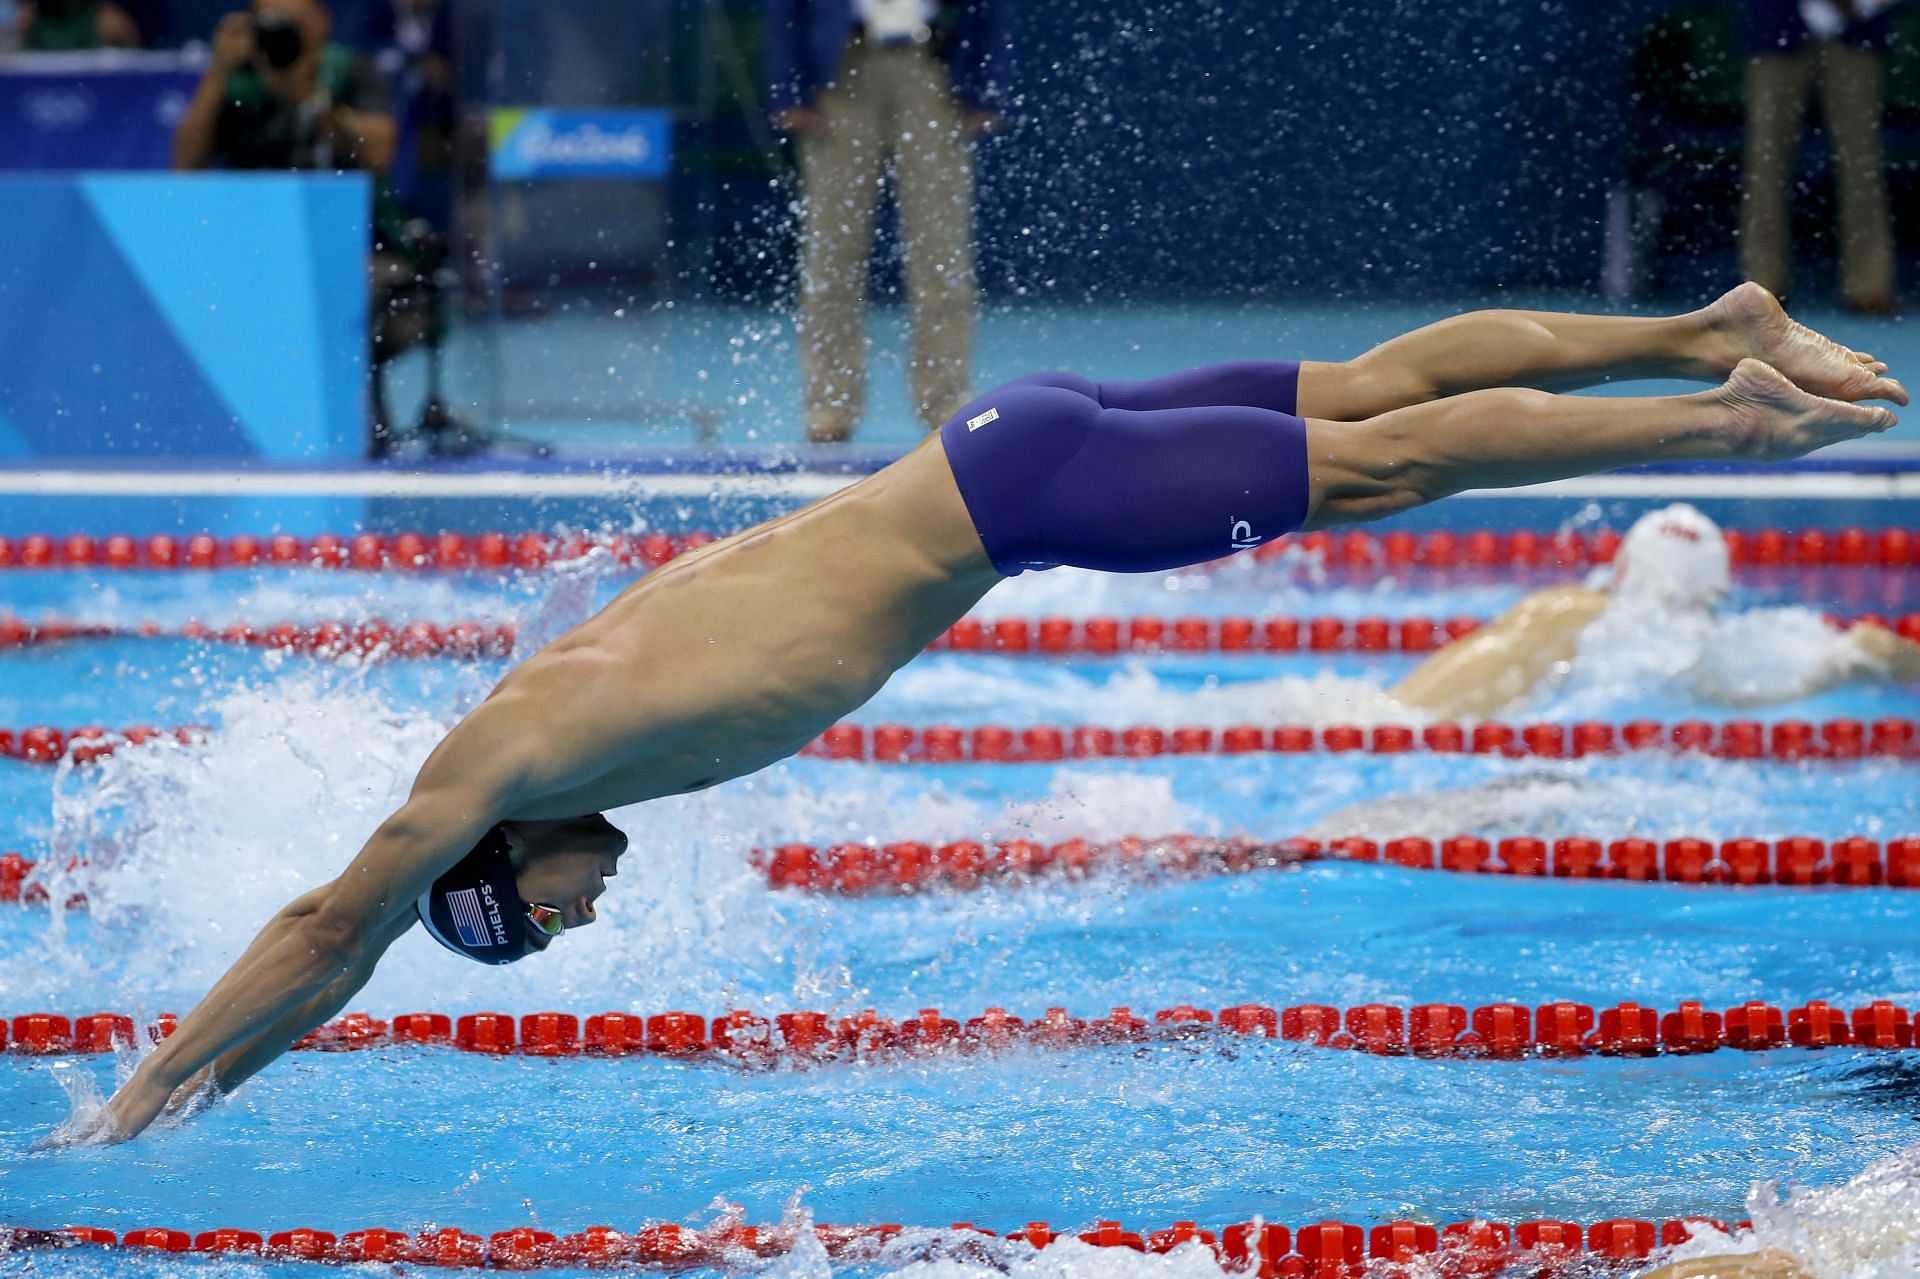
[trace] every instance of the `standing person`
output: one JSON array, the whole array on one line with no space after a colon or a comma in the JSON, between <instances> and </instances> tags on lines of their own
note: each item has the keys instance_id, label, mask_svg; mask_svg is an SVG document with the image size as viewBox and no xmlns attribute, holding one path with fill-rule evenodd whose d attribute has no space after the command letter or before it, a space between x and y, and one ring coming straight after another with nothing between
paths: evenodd
<instances>
[{"instance_id":1,"label":"standing person","mask_svg":"<svg viewBox=\"0 0 1920 1279\"><path fill-rule=\"evenodd\" d=\"M138 25L125 9L106 0L36 0L23 6L25 16L21 39L23 49L30 52L67 52L114 48L139 48L144 42Z\"/></svg>"},{"instance_id":2,"label":"standing person","mask_svg":"<svg viewBox=\"0 0 1920 1279\"><path fill-rule=\"evenodd\" d=\"M1836 173L1843 302L1851 311L1887 315L1894 310L1894 245L1880 136L1888 23L1886 0L1746 0L1744 10L1746 128L1740 232L1742 274L1785 297L1792 287L1791 193L1809 92L1818 84L1825 129Z\"/></svg>"},{"instance_id":3,"label":"standing person","mask_svg":"<svg viewBox=\"0 0 1920 1279\"><path fill-rule=\"evenodd\" d=\"M768 0L768 68L772 122L795 137L801 170L803 259L798 322L807 438L817 443L848 440L865 408L866 364L864 306L875 209L883 175L891 169L898 204L910 310L910 389L916 415L932 431L968 398L975 305L973 138L998 120L1008 91L1010 0Z\"/></svg>"}]
</instances>

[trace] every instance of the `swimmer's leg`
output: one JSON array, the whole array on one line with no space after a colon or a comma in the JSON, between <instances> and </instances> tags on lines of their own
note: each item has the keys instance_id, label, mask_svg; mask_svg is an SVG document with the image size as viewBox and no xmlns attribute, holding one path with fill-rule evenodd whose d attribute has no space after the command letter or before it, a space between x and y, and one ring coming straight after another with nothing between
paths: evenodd
<instances>
[{"instance_id":1,"label":"swimmer's leg","mask_svg":"<svg viewBox=\"0 0 1920 1279\"><path fill-rule=\"evenodd\" d=\"M1637 398L1552 395L1539 390L1512 388L1482 390L1393 410L1356 423L1306 419L1310 511L1303 527L1310 529L1377 519L1471 488L1522 486L1639 464L1688 459L1785 460L1836 442L1886 430L1898 421L1891 411L1812 396L1761 361L1740 363L1723 387L1686 396Z\"/></svg>"},{"instance_id":2,"label":"swimmer's leg","mask_svg":"<svg viewBox=\"0 0 1920 1279\"><path fill-rule=\"evenodd\" d=\"M1906 394L1871 356L1849 350L1790 320L1769 292L1751 282L1738 287L1704 309L1674 317L1621 317L1504 310L1479 311L1453 317L1397 337L1346 363L1307 362L1300 367L1300 415L1352 422L1450 395L1496 386L1565 391L1608 382L1648 378L1720 381L1744 358L1757 358L1775 366L1806 390L1842 400L1885 399L1906 404Z\"/></svg>"},{"instance_id":3,"label":"swimmer's leg","mask_svg":"<svg viewBox=\"0 0 1920 1279\"><path fill-rule=\"evenodd\" d=\"M1149 379L1093 381L1077 374L1056 371L1031 374L1015 380L1009 386L1036 386L1074 391L1107 410L1143 412L1206 407L1250 407L1289 415L1296 414L1300 364L1294 361L1238 360L1193 367Z\"/></svg>"}]
</instances>

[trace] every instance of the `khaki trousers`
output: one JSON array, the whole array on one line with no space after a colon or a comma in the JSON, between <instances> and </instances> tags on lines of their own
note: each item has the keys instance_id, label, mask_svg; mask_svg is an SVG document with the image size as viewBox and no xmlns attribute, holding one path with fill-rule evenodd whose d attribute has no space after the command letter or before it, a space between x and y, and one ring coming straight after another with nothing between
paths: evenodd
<instances>
[{"instance_id":1,"label":"khaki trousers","mask_svg":"<svg viewBox=\"0 0 1920 1279\"><path fill-rule=\"evenodd\" d=\"M1883 92L1883 59L1880 52L1831 40L1809 44L1795 53L1759 55L1748 60L1745 83L1746 137L1740 229L1741 263L1744 275L1783 295L1792 284L1789 190L1795 169L1809 91L1817 81L1836 171L1843 296L1849 305L1872 307L1890 303L1893 292L1893 239L1881 144L1880 121Z\"/></svg>"},{"instance_id":2,"label":"khaki trousers","mask_svg":"<svg viewBox=\"0 0 1920 1279\"><path fill-rule=\"evenodd\" d=\"M867 360L864 312L875 212L884 176L891 168L899 210L910 312L910 389L916 413L929 430L937 427L967 401L976 296L973 234L974 188L970 142L945 67L918 47L884 48L851 41L834 83L817 98L820 125L800 136L803 256L798 334L805 386L806 428L817 441L846 438L864 411Z\"/></svg>"}]
</instances>

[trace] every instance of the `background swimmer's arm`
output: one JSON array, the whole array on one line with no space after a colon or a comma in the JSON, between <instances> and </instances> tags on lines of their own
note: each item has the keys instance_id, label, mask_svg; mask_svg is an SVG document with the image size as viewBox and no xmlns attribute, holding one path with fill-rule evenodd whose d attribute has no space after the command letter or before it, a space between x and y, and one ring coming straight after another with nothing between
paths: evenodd
<instances>
[{"instance_id":1,"label":"background swimmer's arm","mask_svg":"<svg viewBox=\"0 0 1920 1279\"><path fill-rule=\"evenodd\" d=\"M1862 679L1883 679L1899 682L1920 681L1920 645L1875 623L1857 623L1838 636L1818 664L1797 670L1768 671L1750 681L1731 682L1704 667L1696 673L1696 686L1703 695L1726 705L1745 708L1772 706L1806 697Z\"/></svg>"},{"instance_id":2,"label":"background swimmer's arm","mask_svg":"<svg viewBox=\"0 0 1920 1279\"><path fill-rule=\"evenodd\" d=\"M169 1038L147 1057L102 1113L98 1128L75 1134L73 1139L127 1140L147 1128L178 1089L219 1058L255 1042L358 968L377 961L380 940L440 874L457 862L516 802L524 775L519 762L539 732L516 699L497 699L475 710L439 745L423 767L407 802L384 822L340 878L285 907Z\"/></svg>"},{"instance_id":3,"label":"background swimmer's arm","mask_svg":"<svg viewBox=\"0 0 1920 1279\"><path fill-rule=\"evenodd\" d=\"M1642 1279L1808 1279L1807 1273L1789 1254L1770 1249L1753 1254L1701 1259L1671 1264L1647 1273Z\"/></svg>"},{"instance_id":4,"label":"background swimmer's arm","mask_svg":"<svg viewBox=\"0 0 1920 1279\"><path fill-rule=\"evenodd\" d=\"M1844 638L1884 671L1887 678L1897 682L1920 682L1920 645L1882 626L1871 623L1858 623L1848 629Z\"/></svg>"},{"instance_id":5,"label":"background swimmer's arm","mask_svg":"<svg viewBox=\"0 0 1920 1279\"><path fill-rule=\"evenodd\" d=\"M1493 622L1435 652L1389 692L1396 701L1443 718L1490 716L1522 697L1559 663L1571 661L1577 652L1579 634L1606 608L1607 595L1582 587L1560 587L1541 591L1526 597Z\"/></svg>"}]
</instances>

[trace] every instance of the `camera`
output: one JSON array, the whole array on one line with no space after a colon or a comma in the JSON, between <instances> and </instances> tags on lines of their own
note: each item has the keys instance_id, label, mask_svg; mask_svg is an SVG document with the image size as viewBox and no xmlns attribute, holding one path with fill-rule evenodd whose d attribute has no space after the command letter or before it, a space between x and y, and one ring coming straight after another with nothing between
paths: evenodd
<instances>
[{"instance_id":1,"label":"camera","mask_svg":"<svg viewBox=\"0 0 1920 1279\"><path fill-rule=\"evenodd\" d=\"M285 70L298 62L305 49L305 35L299 24L290 17L280 14L269 14L252 18L256 47L267 64L277 70Z\"/></svg>"}]
</instances>

